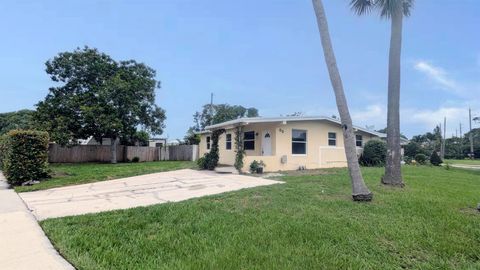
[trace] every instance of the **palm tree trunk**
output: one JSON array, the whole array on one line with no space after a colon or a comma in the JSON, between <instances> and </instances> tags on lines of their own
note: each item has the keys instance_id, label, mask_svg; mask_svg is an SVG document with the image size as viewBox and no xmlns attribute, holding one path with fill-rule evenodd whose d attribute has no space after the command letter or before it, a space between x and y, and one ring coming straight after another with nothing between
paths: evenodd
<instances>
[{"instance_id":1,"label":"palm tree trunk","mask_svg":"<svg viewBox=\"0 0 480 270\"><path fill-rule=\"evenodd\" d=\"M116 138L111 138L111 144L110 148L111 154L111 162L112 164L116 164L117 162L117 147Z\"/></svg>"},{"instance_id":2,"label":"palm tree trunk","mask_svg":"<svg viewBox=\"0 0 480 270\"><path fill-rule=\"evenodd\" d=\"M355 136L346 98L344 92L342 81L341 79L329 34L328 25L323 5L321 0L312 0L317 19L324 55L332 86L334 91L343 129L344 146L349 172L352 184L352 196L354 201L372 201L373 195L365 184L361 173L356 150Z\"/></svg>"},{"instance_id":3,"label":"palm tree trunk","mask_svg":"<svg viewBox=\"0 0 480 270\"><path fill-rule=\"evenodd\" d=\"M399 111L400 101L401 56L402 36L402 27L403 13L402 9L398 9L395 13L392 14L391 23L391 35L389 57L388 91L387 133L387 154L385 170L385 174L382 179L383 184L403 187L404 185L402 178L401 167L401 156L400 133L400 115Z\"/></svg>"}]
</instances>

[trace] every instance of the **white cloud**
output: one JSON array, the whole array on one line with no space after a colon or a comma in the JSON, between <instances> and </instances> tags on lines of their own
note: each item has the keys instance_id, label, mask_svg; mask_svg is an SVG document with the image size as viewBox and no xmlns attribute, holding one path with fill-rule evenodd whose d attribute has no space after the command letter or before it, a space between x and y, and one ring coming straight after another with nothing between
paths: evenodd
<instances>
[{"instance_id":1,"label":"white cloud","mask_svg":"<svg viewBox=\"0 0 480 270\"><path fill-rule=\"evenodd\" d=\"M443 69L427 62L422 60L421 60L414 63L414 68L419 71L426 75L434 82L440 86L444 90L452 91L458 94L462 92L461 88L457 82L449 77L448 73Z\"/></svg>"},{"instance_id":2,"label":"white cloud","mask_svg":"<svg viewBox=\"0 0 480 270\"><path fill-rule=\"evenodd\" d=\"M385 111L383 107L377 104L373 104L375 105L370 105L366 107L366 110L358 111L354 111L352 114L352 120L353 118L355 122L356 121L362 122L380 118L386 118L386 116Z\"/></svg>"},{"instance_id":3,"label":"white cloud","mask_svg":"<svg viewBox=\"0 0 480 270\"><path fill-rule=\"evenodd\" d=\"M446 133L447 137L449 137L460 132L460 123L462 123L462 133L468 132L468 107L465 106L459 107L450 106L452 107L441 107L433 110L429 109L412 109L414 108L406 109L401 111L401 121L408 126L415 125L422 125L427 131L432 129L440 123L443 127L444 116L447 120L447 126Z\"/></svg>"},{"instance_id":4,"label":"white cloud","mask_svg":"<svg viewBox=\"0 0 480 270\"><path fill-rule=\"evenodd\" d=\"M435 109L427 109L411 108L401 109L401 120L402 132L408 136L411 136L424 133L428 131L432 131L438 124L442 124L445 116L447 119L447 128L446 133L448 138L459 131L459 126L462 122L462 132L464 133L468 131L468 104L461 104L456 106L442 106ZM371 104L363 110L359 110L355 109L351 110L352 117L354 124L363 127L373 127L375 129L380 129L386 127L387 109L385 105L381 104ZM480 108L472 107L473 116L480 114Z\"/></svg>"},{"instance_id":5,"label":"white cloud","mask_svg":"<svg viewBox=\"0 0 480 270\"><path fill-rule=\"evenodd\" d=\"M352 120L355 125L367 127L366 126L372 127L373 125L375 129L380 129L386 127L386 115L387 115L385 106L378 104L373 104L368 106L363 110L352 110L351 114L352 116Z\"/></svg>"}]
</instances>

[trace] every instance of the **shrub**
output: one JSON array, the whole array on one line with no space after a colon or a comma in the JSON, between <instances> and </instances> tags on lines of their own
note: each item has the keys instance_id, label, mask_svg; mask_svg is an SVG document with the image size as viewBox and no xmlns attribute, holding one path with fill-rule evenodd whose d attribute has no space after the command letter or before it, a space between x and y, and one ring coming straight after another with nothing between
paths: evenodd
<instances>
[{"instance_id":1,"label":"shrub","mask_svg":"<svg viewBox=\"0 0 480 270\"><path fill-rule=\"evenodd\" d=\"M433 151L431 156L430 157L430 163L435 166L441 166L439 165L443 162L439 155L438 155L436 151Z\"/></svg>"},{"instance_id":2,"label":"shrub","mask_svg":"<svg viewBox=\"0 0 480 270\"><path fill-rule=\"evenodd\" d=\"M386 147L386 143L380 140L370 140L364 146L362 155L360 157L359 161L362 166L384 166L386 161L386 155L387 151Z\"/></svg>"},{"instance_id":3,"label":"shrub","mask_svg":"<svg viewBox=\"0 0 480 270\"><path fill-rule=\"evenodd\" d=\"M421 150L420 144L417 143L413 141L410 141L406 146L405 144L404 154L407 158L408 157L414 158L417 154L422 153L422 148Z\"/></svg>"},{"instance_id":4,"label":"shrub","mask_svg":"<svg viewBox=\"0 0 480 270\"><path fill-rule=\"evenodd\" d=\"M218 163L218 154L215 158L215 156L212 152L208 152L210 153L207 153L202 157L197 160L197 164L200 169L207 170L214 170Z\"/></svg>"},{"instance_id":5,"label":"shrub","mask_svg":"<svg viewBox=\"0 0 480 270\"><path fill-rule=\"evenodd\" d=\"M6 138L3 143L5 148L3 156L3 169L6 177L9 184L14 185L19 185L30 180L40 180L49 177L48 162L48 148L49 138L48 133L44 132L28 130L13 130L8 133Z\"/></svg>"},{"instance_id":6,"label":"shrub","mask_svg":"<svg viewBox=\"0 0 480 270\"><path fill-rule=\"evenodd\" d=\"M136 163L138 163L140 160L141 159L137 156L136 156L132 158L131 162Z\"/></svg>"},{"instance_id":7,"label":"shrub","mask_svg":"<svg viewBox=\"0 0 480 270\"><path fill-rule=\"evenodd\" d=\"M206 157L204 156L199 158L198 158L197 162L196 160L197 165L199 168L200 169L206 169Z\"/></svg>"},{"instance_id":8,"label":"shrub","mask_svg":"<svg viewBox=\"0 0 480 270\"><path fill-rule=\"evenodd\" d=\"M418 154L415 156L415 160L418 164L422 165L425 165L427 160L427 156L423 154Z\"/></svg>"},{"instance_id":9,"label":"shrub","mask_svg":"<svg viewBox=\"0 0 480 270\"><path fill-rule=\"evenodd\" d=\"M253 174L254 173L258 173L259 169L264 167L266 166L264 162L263 161L259 161L253 160L255 161L252 161L249 167L250 168L250 172Z\"/></svg>"},{"instance_id":10,"label":"shrub","mask_svg":"<svg viewBox=\"0 0 480 270\"><path fill-rule=\"evenodd\" d=\"M208 154L207 153L206 164L206 169L210 170L214 170L217 167L219 158L218 155L218 153L213 152Z\"/></svg>"},{"instance_id":11,"label":"shrub","mask_svg":"<svg viewBox=\"0 0 480 270\"><path fill-rule=\"evenodd\" d=\"M404 156L404 162L409 165L412 163L412 157L408 156Z\"/></svg>"},{"instance_id":12,"label":"shrub","mask_svg":"<svg viewBox=\"0 0 480 270\"><path fill-rule=\"evenodd\" d=\"M0 135L0 171L3 167L3 160L5 153L7 149L6 150L7 143L6 145L7 140L7 136L6 135L2 135L1 137Z\"/></svg>"}]
</instances>

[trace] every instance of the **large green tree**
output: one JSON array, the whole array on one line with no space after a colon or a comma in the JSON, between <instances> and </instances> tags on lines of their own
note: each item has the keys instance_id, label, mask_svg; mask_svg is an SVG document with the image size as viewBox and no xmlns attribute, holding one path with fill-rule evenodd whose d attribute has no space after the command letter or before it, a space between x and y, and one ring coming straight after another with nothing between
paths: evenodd
<instances>
[{"instance_id":1,"label":"large green tree","mask_svg":"<svg viewBox=\"0 0 480 270\"><path fill-rule=\"evenodd\" d=\"M259 117L258 109L252 107L248 108L239 105L219 104L207 104L202 107L202 110L197 112L193 115L194 121L194 126L189 128L186 135L184 139L187 144L198 144L200 139L196 134L196 132L203 130L206 126L216 124L235 119L245 117Z\"/></svg>"},{"instance_id":2,"label":"large green tree","mask_svg":"<svg viewBox=\"0 0 480 270\"><path fill-rule=\"evenodd\" d=\"M96 140L101 142L103 138L111 138L111 162L116 164L116 140L136 137L138 128L153 134L161 134L164 128L165 112L155 104L155 90L159 83L155 80L156 73L152 68L133 60L117 62L104 53L100 52L96 49L86 47L72 52L63 52L46 62L46 71L55 83L56 87L51 87L45 99L37 104L37 110L33 118L40 124L43 129L49 132L52 140L63 145L74 143L79 139L83 139L93 136Z\"/></svg>"},{"instance_id":3,"label":"large green tree","mask_svg":"<svg viewBox=\"0 0 480 270\"><path fill-rule=\"evenodd\" d=\"M327 20L322 1L320 0L312 0L313 5L316 16L322 46L324 54L325 61L336 100L336 102L340 117L342 126L344 142L344 147L350 176L352 185L352 198L356 201L372 201L373 195L365 184L360 168L357 155L356 148L354 129L348 107L347 99L346 98L343 87L343 83L337 65L332 43L330 37Z\"/></svg>"},{"instance_id":4,"label":"large green tree","mask_svg":"<svg viewBox=\"0 0 480 270\"><path fill-rule=\"evenodd\" d=\"M391 20L391 32L389 56L388 79L388 100L387 123L387 157L385 169L385 174L382 178L382 183L388 185L404 187L401 170L400 112L399 113L400 101L401 65L402 31L404 16L409 16L412 8L414 0L351 0L351 8L359 15L366 14L373 10L378 10L381 17L386 18Z\"/></svg>"},{"instance_id":5,"label":"large green tree","mask_svg":"<svg viewBox=\"0 0 480 270\"><path fill-rule=\"evenodd\" d=\"M18 129L30 129L34 128L34 124L32 118L34 111L25 109L25 110L16 111L14 112L0 113L0 135L5 134L11 130Z\"/></svg>"}]
</instances>

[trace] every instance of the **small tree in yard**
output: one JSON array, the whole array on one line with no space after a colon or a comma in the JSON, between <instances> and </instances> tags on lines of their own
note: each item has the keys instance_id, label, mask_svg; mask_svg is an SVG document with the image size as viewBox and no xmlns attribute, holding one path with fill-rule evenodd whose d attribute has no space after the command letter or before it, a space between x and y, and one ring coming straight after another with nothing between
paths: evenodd
<instances>
[{"instance_id":1,"label":"small tree in yard","mask_svg":"<svg viewBox=\"0 0 480 270\"><path fill-rule=\"evenodd\" d=\"M438 155L436 151L433 151L430 157L430 163L435 166L438 166L443 162L439 155Z\"/></svg>"},{"instance_id":2,"label":"small tree in yard","mask_svg":"<svg viewBox=\"0 0 480 270\"><path fill-rule=\"evenodd\" d=\"M46 71L54 82L61 84L61 86L51 87L45 100L38 103L34 118L41 128L49 132L52 140L62 145L75 144L78 139L84 139L93 136L99 143L104 138L111 138L111 162L116 164L116 143L117 139L127 140L136 136L138 127L149 133L159 135L163 132L165 116L165 111L155 104L155 90L159 83L155 80L156 71L145 65L132 60L117 62L107 55L95 49L86 48L73 51L61 53L46 63Z\"/></svg>"}]
</instances>

